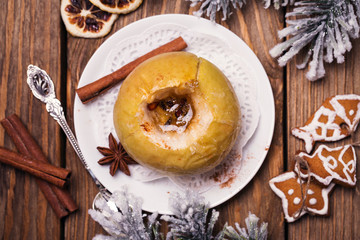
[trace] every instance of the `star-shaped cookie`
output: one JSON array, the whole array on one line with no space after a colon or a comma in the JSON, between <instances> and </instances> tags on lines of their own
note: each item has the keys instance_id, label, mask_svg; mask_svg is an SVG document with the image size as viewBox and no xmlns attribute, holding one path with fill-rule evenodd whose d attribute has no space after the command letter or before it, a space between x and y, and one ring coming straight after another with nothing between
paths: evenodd
<instances>
[{"instance_id":1,"label":"star-shaped cookie","mask_svg":"<svg viewBox=\"0 0 360 240\"><path fill-rule=\"evenodd\" d=\"M309 185L308 189L306 189L306 182L300 179L295 172L291 171L292 172L286 172L270 180L269 184L271 188L282 200L282 205L286 220L290 222L297 220L297 217L300 217L306 213L311 213L319 215L327 215L329 207L329 195L331 191L335 185L333 183L326 187L321 186L315 182L311 181ZM305 191L307 191L305 203L302 211L301 212L300 216L296 216L302 207L305 195ZM302 187L303 195L301 194L301 190L300 181L302 181Z\"/></svg>"}]
</instances>

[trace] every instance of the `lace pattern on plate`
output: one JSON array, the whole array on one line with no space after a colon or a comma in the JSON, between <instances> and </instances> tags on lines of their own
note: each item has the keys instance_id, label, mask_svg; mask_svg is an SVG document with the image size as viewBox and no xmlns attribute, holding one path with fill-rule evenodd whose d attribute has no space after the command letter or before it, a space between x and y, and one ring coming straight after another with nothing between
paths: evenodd
<instances>
[{"instance_id":1,"label":"lace pattern on plate","mask_svg":"<svg viewBox=\"0 0 360 240\"><path fill-rule=\"evenodd\" d=\"M216 65L227 77L231 83L239 100L241 111L241 131L235 145L225 160L218 166L214 169L206 173L192 176L172 177L168 177L172 182L182 188L189 188L203 192L209 189L213 186L223 184L235 178L241 167L241 162L242 150L255 131L257 126L260 115L256 98L256 83L252 79L252 74L248 69L245 60L240 56L232 52L230 47L219 38L202 33L174 24L169 24L165 23L156 25L135 37L127 38L120 42L109 54L106 60L104 75L117 69L147 52L176 38L181 35L188 44L186 51L191 52L208 60ZM97 110L100 119L98 133L106 143L109 132L115 133L113 122L113 108L120 86L112 88L107 94L99 97L98 101L93 105ZM167 177L154 171L139 165L131 165L130 168L132 175L136 180L145 182Z\"/></svg>"}]
</instances>

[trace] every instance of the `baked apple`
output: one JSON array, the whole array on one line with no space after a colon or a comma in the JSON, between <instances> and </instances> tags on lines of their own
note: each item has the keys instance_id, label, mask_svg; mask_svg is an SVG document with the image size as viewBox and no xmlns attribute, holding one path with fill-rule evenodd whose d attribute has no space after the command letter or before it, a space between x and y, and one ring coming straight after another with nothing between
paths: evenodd
<instances>
[{"instance_id":1,"label":"baked apple","mask_svg":"<svg viewBox=\"0 0 360 240\"><path fill-rule=\"evenodd\" d=\"M230 83L223 73L212 63L191 53L185 52L172 52L158 55L142 63L128 75L121 87L114 108L114 123L117 134L123 146L129 155L139 163L150 168L169 175L180 175L201 173L210 170L219 164L230 151L238 135L240 128L240 110L237 98Z\"/></svg>"}]
</instances>

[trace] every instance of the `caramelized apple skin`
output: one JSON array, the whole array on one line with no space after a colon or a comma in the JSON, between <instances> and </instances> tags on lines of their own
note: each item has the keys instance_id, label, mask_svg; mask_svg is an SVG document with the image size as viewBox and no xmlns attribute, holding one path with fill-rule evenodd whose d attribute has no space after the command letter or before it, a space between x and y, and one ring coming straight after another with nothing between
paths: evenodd
<instances>
[{"instance_id":1,"label":"caramelized apple skin","mask_svg":"<svg viewBox=\"0 0 360 240\"><path fill-rule=\"evenodd\" d=\"M114 108L114 123L117 134L122 144L129 155L141 164L164 173L171 175L197 174L211 169L218 165L230 151L238 135L240 128L240 110L237 98L230 83L222 72L214 65L208 61L193 54L185 52L175 52L158 55L146 61L140 65L126 78L121 87ZM186 107L180 108L175 106L172 112L165 116L173 119L170 123L158 117L154 117L155 112L161 113L160 103L172 99L176 100L172 106L179 104L186 98ZM189 117L189 108L192 114L187 125L178 124L185 116ZM162 128L166 124L173 126L175 128ZM171 129L169 132L163 129Z\"/></svg>"}]
</instances>

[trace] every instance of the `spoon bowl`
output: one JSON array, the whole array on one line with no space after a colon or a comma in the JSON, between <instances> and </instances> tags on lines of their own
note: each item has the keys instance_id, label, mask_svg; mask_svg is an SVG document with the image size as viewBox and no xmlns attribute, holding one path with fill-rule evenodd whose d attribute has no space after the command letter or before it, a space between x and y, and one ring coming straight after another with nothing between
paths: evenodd
<instances>
[{"instance_id":1,"label":"spoon bowl","mask_svg":"<svg viewBox=\"0 0 360 240\"><path fill-rule=\"evenodd\" d=\"M87 164L78 144L78 143L68 124L67 124L61 103L56 97L54 84L49 75L43 70L38 67L33 65L29 65L27 72L27 82L34 96L42 102L46 104L46 108L50 115L56 120L63 130L83 165L90 175L99 189L100 191L96 196L93 202L92 208L96 210L96 202L101 198L106 201L111 210L115 212L119 211L114 201L110 200L112 193L105 188L95 176Z\"/></svg>"}]
</instances>

